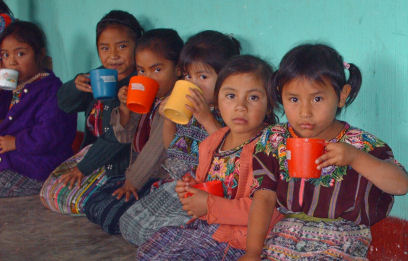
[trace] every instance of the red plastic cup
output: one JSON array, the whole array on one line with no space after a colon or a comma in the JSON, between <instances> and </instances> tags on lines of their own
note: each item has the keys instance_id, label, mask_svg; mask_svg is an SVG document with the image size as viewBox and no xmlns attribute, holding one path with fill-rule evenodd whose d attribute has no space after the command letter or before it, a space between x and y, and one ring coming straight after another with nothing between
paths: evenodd
<instances>
[{"instance_id":1,"label":"red plastic cup","mask_svg":"<svg viewBox=\"0 0 408 261\"><path fill-rule=\"evenodd\" d=\"M320 157L324 153L325 145L325 139L305 138L288 138L286 146L286 155L288 163L289 173L290 177L301 178L319 178L321 174L321 170L317 169L316 159Z\"/></svg>"},{"instance_id":2,"label":"red plastic cup","mask_svg":"<svg viewBox=\"0 0 408 261\"><path fill-rule=\"evenodd\" d=\"M127 107L132 111L141 114L145 114L149 112L152 105L156 96L159 86L159 85L155 80L148 77L139 75L140 76L134 76L130 79L128 88L127 101Z\"/></svg>"},{"instance_id":3,"label":"red plastic cup","mask_svg":"<svg viewBox=\"0 0 408 261\"><path fill-rule=\"evenodd\" d=\"M224 192L222 184L222 182L218 180L214 181L212 181L201 183L197 183L199 184L192 185L192 187L208 192L210 194L222 197L224 197ZM184 195L184 199L185 198L189 197L193 195L193 194L188 192Z\"/></svg>"}]
</instances>

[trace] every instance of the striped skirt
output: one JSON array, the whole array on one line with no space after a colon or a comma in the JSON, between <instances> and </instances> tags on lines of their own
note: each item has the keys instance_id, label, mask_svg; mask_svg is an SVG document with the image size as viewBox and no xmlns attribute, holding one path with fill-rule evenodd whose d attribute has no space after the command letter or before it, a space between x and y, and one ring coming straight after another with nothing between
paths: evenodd
<instances>
[{"instance_id":1,"label":"striped skirt","mask_svg":"<svg viewBox=\"0 0 408 261\"><path fill-rule=\"evenodd\" d=\"M194 260L236 260L246 252L244 250L233 248L224 242L218 242L211 237L218 228L218 224L214 224L210 225L205 221L199 219L184 227L165 227L161 229L156 233L144 244L137 249L137 260Z\"/></svg>"},{"instance_id":2,"label":"striped skirt","mask_svg":"<svg viewBox=\"0 0 408 261\"><path fill-rule=\"evenodd\" d=\"M51 210L62 214L77 215L84 215L84 206L89 197L101 186L106 183L107 177L105 174L105 168L100 168L91 173L89 176L85 176L82 181L80 186L75 186L71 189L63 184L59 182L59 178L63 175L67 173L79 163L84 157L89 149L93 145L88 145L75 155L64 162L53 171L42 187L40 194L40 198L44 206Z\"/></svg>"},{"instance_id":3,"label":"striped skirt","mask_svg":"<svg viewBox=\"0 0 408 261\"><path fill-rule=\"evenodd\" d=\"M277 223L267 237L263 253L262 260L344 260L366 260L366 256L371 240L371 235L370 228L364 225L358 225L350 221L344 220L328 221L306 221L301 219L291 218L285 218Z\"/></svg>"},{"instance_id":4,"label":"striped skirt","mask_svg":"<svg viewBox=\"0 0 408 261\"><path fill-rule=\"evenodd\" d=\"M185 224L190 218L182 208L182 206L175 190L176 181L172 181L161 185L158 189L154 190L134 203L122 216L119 223L122 236L128 241L136 245L141 245L156 232L161 228L167 226L179 226Z\"/></svg>"},{"instance_id":5,"label":"striped skirt","mask_svg":"<svg viewBox=\"0 0 408 261\"><path fill-rule=\"evenodd\" d=\"M34 195L38 194L42 186L42 182L27 177L11 170L8 169L0 171L0 198L11 197L17 197Z\"/></svg>"},{"instance_id":6,"label":"striped skirt","mask_svg":"<svg viewBox=\"0 0 408 261\"><path fill-rule=\"evenodd\" d=\"M110 234L120 234L119 225L119 220L125 211L134 204L136 200L132 193L128 202L125 201L125 195L119 201L117 197L112 195L113 192L123 186L125 179L124 175L119 177L112 177L97 191L89 197L85 205L84 212L89 220L94 223L101 226L102 230ZM150 186L153 182L149 181L138 193L138 197L141 198L149 192Z\"/></svg>"}]
</instances>

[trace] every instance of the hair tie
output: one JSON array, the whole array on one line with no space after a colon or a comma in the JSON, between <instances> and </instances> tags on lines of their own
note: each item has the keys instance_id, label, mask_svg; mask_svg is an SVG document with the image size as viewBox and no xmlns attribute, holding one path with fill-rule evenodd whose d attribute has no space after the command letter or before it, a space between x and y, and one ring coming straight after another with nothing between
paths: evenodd
<instances>
[{"instance_id":1,"label":"hair tie","mask_svg":"<svg viewBox=\"0 0 408 261\"><path fill-rule=\"evenodd\" d=\"M343 62L344 66L345 69L349 70L350 66L350 64L346 62Z\"/></svg>"}]
</instances>

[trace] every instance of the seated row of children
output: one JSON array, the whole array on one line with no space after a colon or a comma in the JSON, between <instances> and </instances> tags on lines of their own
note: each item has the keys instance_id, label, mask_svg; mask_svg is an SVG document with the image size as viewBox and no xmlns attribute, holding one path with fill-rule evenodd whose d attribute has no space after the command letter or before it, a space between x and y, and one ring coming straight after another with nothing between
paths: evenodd
<instances>
[{"instance_id":1,"label":"seated row of children","mask_svg":"<svg viewBox=\"0 0 408 261\"><path fill-rule=\"evenodd\" d=\"M115 99L99 100L93 97L88 73L79 74L63 85L51 71L41 67L45 52L45 39L41 30L31 22L15 21L0 36L2 67L19 70L18 88L12 91L0 91L0 197L8 197L39 194L43 205L60 214L83 215L110 234L120 234L128 241L137 245L137 260L280 260L307 259L320 260L365 259L371 239L370 226L389 215L394 196L408 193L408 172L394 159L391 149L377 137L336 118L344 107L352 103L358 94L362 80L360 70L354 64L346 63L337 51L323 44L303 44L292 49L283 58L276 73L266 61L251 55L240 55L240 43L230 35L208 30L193 35L185 43L174 29L155 29L145 32L135 17L127 12L115 10L105 15L97 24L96 33L97 51L103 68L117 70L119 90ZM325 153L316 161L323 174L320 178L309 179L302 185L300 179L289 177L285 141L290 137L320 138L326 140ZM163 107L177 79L185 79L200 87L202 91L193 90L186 96L194 105L187 107L194 115L187 125L175 124L164 116ZM154 104L148 114L136 114L126 107L128 80L137 73L158 81L159 87ZM71 146L76 130L76 116L77 112L85 112L85 134L81 150L72 156ZM223 184L224 198L193 188L194 184L218 179ZM278 123L277 111L282 106L288 123Z\"/></svg>"}]
</instances>

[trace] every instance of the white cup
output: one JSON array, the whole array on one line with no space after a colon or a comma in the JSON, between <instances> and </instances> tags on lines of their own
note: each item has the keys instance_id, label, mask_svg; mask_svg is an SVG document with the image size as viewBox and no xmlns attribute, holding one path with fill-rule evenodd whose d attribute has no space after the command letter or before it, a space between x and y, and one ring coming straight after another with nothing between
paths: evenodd
<instances>
[{"instance_id":1,"label":"white cup","mask_svg":"<svg viewBox=\"0 0 408 261\"><path fill-rule=\"evenodd\" d=\"M5 68L1 69L0 70L0 88L6 90L12 90L16 89L18 80L18 71L12 69L8 69Z\"/></svg>"}]
</instances>

